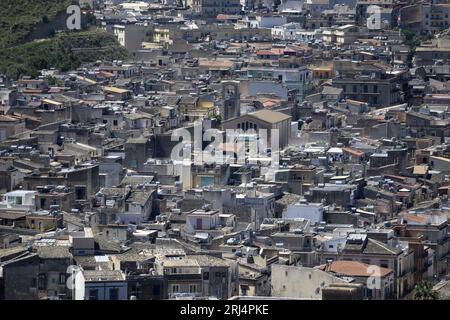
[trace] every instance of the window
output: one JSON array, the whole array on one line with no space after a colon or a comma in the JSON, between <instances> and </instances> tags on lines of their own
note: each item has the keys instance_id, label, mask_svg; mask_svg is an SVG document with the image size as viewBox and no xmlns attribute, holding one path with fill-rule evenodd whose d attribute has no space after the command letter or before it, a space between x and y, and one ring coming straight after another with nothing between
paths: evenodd
<instances>
[{"instance_id":1,"label":"window","mask_svg":"<svg viewBox=\"0 0 450 320\"><path fill-rule=\"evenodd\" d=\"M17 205L22 205L22 197L8 197L8 203L11 203Z\"/></svg>"},{"instance_id":2,"label":"window","mask_svg":"<svg viewBox=\"0 0 450 320\"><path fill-rule=\"evenodd\" d=\"M189 285L189 291L190 293L194 293L197 292L197 285L193 284Z\"/></svg>"},{"instance_id":3,"label":"window","mask_svg":"<svg viewBox=\"0 0 450 320\"><path fill-rule=\"evenodd\" d=\"M86 187L84 186L75 186L75 191L77 199L77 200L81 200L86 198Z\"/></svg>"},{"instance_id":4,"label":"window","mask_svg":"<svg viewBox=\"0 0 450 320\"><path fill-rule=\"evenodd\" d=\"M247 285L241 285L241 295L243 296L247 296L249 288L249 286Z\"/></svg>"},{"instance_id":5,"label":"window","mask_svg":"<svg viewBox=\"0 0 450 320\"><path fill-rule=\"evenodd\" d=\"M89 289L89 295L88 300L98 300L98 289Z\"/></svg>"},{"instance_id":6,"label":"window","mask_svg":"<svg viewBox=\"0 0 450 320\"><path fill-rule=\"evenodd\" d=\"M30 287L32 288L36 288L37 282L36 278L32 278L31 281Z\"/></svg>"},{"instance_id":7,"label":"window","mask_svg":"<svg viewBox=\"0 0 450 320\"><path fill-rule=\"evenodd\" d=\"M353 92L357 92L358 90L357 91L357 86L355 85L353 85Z\"/></svg>"},{"instance_id":8,"label":"window","mask_svg":"<svg viewBox=\"0 0 450 320\"><path fill-rule=\"evenodd\" d=\"M113 125L116 126L118 125L118 120L113 120Z\"/></svg>"},{"instance_id":9,"label":"window","mask_svg":"<svg viewBox=\"0 0 450 320\"><path fill-rule=\"evenodd\" d=\"M176 293L179 292L179 285L172 285L172 293Z\"/></svg>"},{"instance_id":10,"label":"window","mask_svg":"<svg viewBox=\"0 0 450 320\"><path fill-rule=\"evenodd\" d=\"M38 278L38 289L41 290L45 290L46 288L45 278L45 274L40 274Z\"/></svg>"},{"instance_id":11,"label":"window","mask_svg":"<svg viewBox=\"0 0 450 320\"><path fill-rule=\"evenodd\" d=\"M204 272L203 275L203 280L209 280L209 272Z\"/></svg>"},{"instance_id":12,"label":"window","mask_svg":"<svg viewBox=\"0 0 450 320\"><path fill-rule=\"evenodd\" d=\"M154 285L153 288L153 295L155 296L159 296L161 291L161 289L160 285Z\"/></svg>"},{"instance_id":13,"label":"window","mask_svg":"<svg viewBox=\"0 0 450 320\"><path fill-rule=\"evenodd\" d=\"M140 285L138 282L137 284L133 284L131 288L131 295L136 296L136 298L139 298L141 293Z\"/></svg>"},{"instance_id":14,"label":"window","mask_svg":"<svg viewBox=\"0 0 450 320\"><path fill-rule=\"evenodd\" d=\"M119 289L117 288L110 288L109 291L109 299L112 300L119 300Z\"/></svg>"},{"instance_id":15,"label":"window","mask_svg":"<svg viewBox=\"0 0 450 320\"><path fill-rule=\"evenodd\" d=\"M374 93L378 93L378 86L376 85L374 85L373 90Z\"/></svg>"}]
</instances>

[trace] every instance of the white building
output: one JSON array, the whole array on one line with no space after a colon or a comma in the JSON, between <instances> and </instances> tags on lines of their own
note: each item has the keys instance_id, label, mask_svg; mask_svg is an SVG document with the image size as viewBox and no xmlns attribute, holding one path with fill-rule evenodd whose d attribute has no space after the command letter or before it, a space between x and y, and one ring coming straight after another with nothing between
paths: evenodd
<instances>
[{"instance_id":1,"label":"white building","mask_svg":"<svg viewBox=\"0 0 450 320\"><path fill-rule=\"evenodd\" d=\"M92 229L90 228L84 228L84 231L79 231L73 232L69 234L69 241L73 249L73 255L90 255L94 254L95 250L95 241Z\"/></svg>"},{"instance_id":2,"label":"white building","mask_svg":"<svg viewBox=\"0 0 450 320\"><path fill-rule=\"evenodd\" d=\"M204 210L195 210L195 211L187 215L186 220L186 232L192 234L196 231L205 230L212 230L219 226L219 211L215 210L206 211Z\"/></svg>"},{"instance_id":3,"label":"white building","mask_svg":"<svg viewBox=\"0 0 450 320\"><path fill-rule=\"evenodd\" d=\"M80 278L75 287L75 300L127 300L127 283L125 275L119 270L85 270L81 272Z\"/></svg>"},{"instance_id":4,"label":"white building","mask_svg":"<svg viewBox=\"0 0 450 320\"><path fill-rule=\"evenodd\" d=\"M258 16L253 20L248 20L247 23L250 28L272 28L276 26L284 25L287 21L285 16Z\"/></svg>"},{"instance_id":5,"label":"white building","mask_svg":"<svg viewBox=\"0 0 450 320\"><path fill-rule=\"evenodd\" d=\"M330 252L337 253L341 251L345 246L347 239L347 235L346 233L342 235L337 233L333 232L333 234L324 234L316 237L316 241L321 244L320 245L323 252Z\"/></svg>"},{"instance_id":6,"label":"white building","mask_svg":"<svg viewBox=\"0 0 450 320\"><path fill-rule=\"evenodd\" d=\"M119 25L113 25L113 32L116 38L120 44L130 51L134 51L142 49L142 43L150 39L149 32L149 27L145 25L141 24L123 24Z\"/></svg>"},{"instance_id":7,"label":"white building","mask_svg":"<svg viewBox=\"0 0 450 320\"><path fill-rule=\"evenodd\" d=\"M0 201L0 208L11 210L23 210L27 211L29 210L33 212L36 211L35 197L37 193L36 191L24 190L15 190L17 191L12 191L4 194L2 203Z\"/></svg>"},{"instance_id":8,"label":"white building","mask_svg":"<svg viewBox=\"0 0 450 320\"><path fill-rule=\"evenodd\" d=\"M312 268L293 266L277 265L275 264L271 266L272 273L271 274L272 296L275 297L281 297L307 299L322 300L322 289L332 284L343 284L348 282L344 280L318 269Z\"/></svg>"},{"instance_id":9,"label":"white building","mask_svg":"<svg viewBox=\"0 0 450 320\"><path fill-rule=\"evenodd\" d=\"M302 218L310 220L310 224L317 224L323 220L323 216L324 208L321 203L307 203L305 199L300 202L295 204L292 204L287 207L287 211L283 213L283 219L295 219Z\"/></svg>"},{"instance_id":10,"label":"white building","mask_svg":"<svg viewBox=\"0 0 450 320\"><path fill-rule=\"evenodd\" d=\"M275 26L272 29L272 38L274 39L287 41L304 42L304 43L315 40L316 35L316 31L309 30L305 30L302 28L300 23L288 23L283 25Z\"/></svg>"}]
</instances>

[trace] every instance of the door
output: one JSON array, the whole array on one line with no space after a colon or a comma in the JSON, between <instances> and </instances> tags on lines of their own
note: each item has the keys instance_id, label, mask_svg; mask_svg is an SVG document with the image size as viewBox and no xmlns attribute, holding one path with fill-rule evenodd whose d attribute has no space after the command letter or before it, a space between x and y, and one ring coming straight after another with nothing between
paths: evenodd
<instances>
[{"instance_id":1,"label":"door","mask_svg":"<svg viewBox=\"0 0 450 320\"><path fill-rule=\"evenodd\" d=\"M201 218L197 218L196 223L196 229L201 230L202 230L202 220Z\"/></svg>"}]
</instances>

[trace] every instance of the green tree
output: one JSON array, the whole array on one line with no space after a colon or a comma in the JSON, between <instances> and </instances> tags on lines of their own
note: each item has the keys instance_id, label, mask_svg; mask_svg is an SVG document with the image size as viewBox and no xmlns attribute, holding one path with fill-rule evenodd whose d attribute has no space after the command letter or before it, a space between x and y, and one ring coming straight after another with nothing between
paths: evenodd
<instances>
[{"instance_id":1,"label":"green tree","mask_svg":"<svg viewBox=\"0 0 450 320\"><path fill-rule=\"evenodd\" d=\"M439 298L439 294L435 289L434 291L433 286L431 282L429 281L421 280L415 287L413 291L413 299L416 300L438 300Z\"/></svg>"},{"instance_id":2,"label":"green tree","mask_svg":"<svg viewBox=\"0 0 450 320\"><path fill-rule=\"evenodd\" d=\"M418 46L420 46L421 42L421 38L417 34L417 33L410 29L406 28L402 29L402 32L405 37L405 43L409 48L408 59L408 63L409 67L412 67L413 65L412 61L415 54L416 48Z\"/></svg>"},{"instance_id":3,"label":"green tree","mask_svg":"<svg viewBox=\"0 0 450 320\"><path fill-rule=\"evenodd\" d=\"M222 119L220 114L216 114L212 115L211 119L217 121L218 124L221 124Z\"/></svg>"}]
</instances>

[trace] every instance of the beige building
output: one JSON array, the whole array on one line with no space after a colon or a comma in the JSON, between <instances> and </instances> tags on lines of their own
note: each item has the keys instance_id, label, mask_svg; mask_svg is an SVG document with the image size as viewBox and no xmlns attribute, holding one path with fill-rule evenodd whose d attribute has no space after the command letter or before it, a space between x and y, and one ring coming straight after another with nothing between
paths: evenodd
<instances>
[{"instance_id":1,"label":"beige building","mask_svg":"<svg viewBox=\"0 0 450 320\"><path fill-rule=\"evenodd\" d=\"M241 4L239 0L188 0L187 3L193 10L196 13L200 15L204 18L216 18L220 14L235 15L240 14L241 10Z\"/></svg>"},{"instance_id":2,"label":"beige building","mask_svg":"<svg viewBox=\"0 0 450 320\"><path fill-rule=\"evenodd\" d=\"M167 280L169 298L173 298L180 294L185 294L187 293L193 296L202 296L202 274L200 265L195 259L178 259L176 260L164 260L162 268L162 273Z\"/></svg>"},{"instance_id":3,"label":"beige building","mask_svg":"<svg viewBox=\"0 0 450 320\"><path fill-rule=\"evenodd\" d=\"M163 44L172 44L178 41L198 42L203 41L208 38L212 40L223 41L227 41L231 39L246 41L250 40L254 38L261 40L271 40L271 29L267 28L262 29L242 27L244 28L238 28L231 24L209 24L207 25L192 25L188 26L184 25L180 26L158 26L153 29L153 42Z\"/></svg>"},{"instance_id":4,"label":"beige building","mask_svg":"<svg viewBox=\"0 0 450 320\"><path fill-rule=\"evenodd\" d=\"M370 265L356 261L348 261L342 260L340 261L335 261L317 267L318 269L341 278L353 279L353 283L359 283L363 285L364 290L364 299L375 300L382 300L391 299L394 291L394 274L393 270L386 268Z\"/></svg>"},{"instance_id":5,"label":"beige building","mask_svg":"<svg viewBox=\"0 0 450 320\"><path fill-rule=\"evenodd\" d=\"M5 140L10 137L17 134L21 133L25 131L25 122L24 120L17 117L12 116L8 115L1 115L0 118L0 141Z\"/></svg>"},{"instance_id":6,"label":"beige building","mask_svg":"<svg viewBox=\"0 0 450 320\"><path fill-rule=\"evenodd\" d=\"M321 270L312 268L294 266L274 265L270 268L272 269L271 278L272 291L271 293L273 297L281 297L307 299L320 300L322 299L322 290L328 286L334 284L344 284L348 282Z\"/></svg>"},{"instance_id":7,"label":"beige building","mask_svg":"<svg viewBox=\"0 0 450 320\"><path fill-rule=\"evenodd\" d=\"M263 109L258 111L246 114L223 122L222 126L224 130L230 129L247 131L249 130L253 130L259 133L259 130L263 129L267 130L268 146L271 146L271 134L272 130L278 130L279 134L279 148L281 149L285 147L288 143L290 135L291 116L280 112Z\"/></svg>"}]
</instances>

